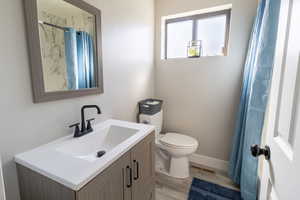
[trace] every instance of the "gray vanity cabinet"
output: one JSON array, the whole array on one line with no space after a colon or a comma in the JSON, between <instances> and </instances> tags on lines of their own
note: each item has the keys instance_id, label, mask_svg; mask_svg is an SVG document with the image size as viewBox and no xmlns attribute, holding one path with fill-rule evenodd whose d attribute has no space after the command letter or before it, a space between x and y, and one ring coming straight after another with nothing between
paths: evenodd
<instances>
[{"instance_id":1,"label":"gray vanity cabinet","mask_svg":"<svg viewBox=\"0 0 300 200\"><path fill-rule=\"evenodd\" d=\"M131 188L126 184L129 184L130 174L128 167L130 167L130 153L126 153L126 154L119 159L119 160L114 163L106 170L93 180L77 193L76 200L131 200Z\"/></svg>"},{"instance_id":2,"label":"gray vanity cabinet","mask_svg":"<svg viewBox=\"0 0 300 200\"><path fill-rule=\"evenodd\" d=\"M154 189L155 185L154 152L154 132L153 132L130 150L82 188L78 191L73 191L60 184L59 184L48 178L20 165L17 165L19 180L21 195L21 200L155 200Z\"/></svg>"},{"instance_id":3,"label":"gray vanity cabinet","mask_svg":"<svg viewBox=\"0 0 300 200\"><path fill-rule=\"evenodd\" d=\"M131 152L131 164L133 171L133 181L132 196L132 200L154 200L155 173L154 158L155 160L154 147L154 138L149 138L144 140L134 147Z\"/></svg>"},{"instance_id":4,"label":"gray vanity cabinet","mask_svg":"<svg viewBox=\"0 0 300 200\"><path fill-rule=\"evenodd\" d=\"M154 162L154 134L151 134L134 147L117 161L77 193L76 200L154 200L155 173Z\"/></svg>"}]
</instances>

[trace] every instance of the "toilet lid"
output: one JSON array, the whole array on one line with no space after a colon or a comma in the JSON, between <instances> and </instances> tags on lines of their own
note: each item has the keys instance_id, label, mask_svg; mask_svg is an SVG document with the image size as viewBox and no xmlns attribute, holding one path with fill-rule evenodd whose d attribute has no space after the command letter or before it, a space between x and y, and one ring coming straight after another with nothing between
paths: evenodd
<instances>
[{"instance_id":1,"label":"toilet lid","mask_svg":"<svg viewBox=\"0 0 300 200\"><path fill-rule=\"evenodd\" d=\"M166 135L161 138L160 137L160 142L165 145L172 146L180 148L189 147L193 147L198 145L198 144L197 140L191 137L184 135L176 133L167 133Z\"/></svg>"}]
</instances>

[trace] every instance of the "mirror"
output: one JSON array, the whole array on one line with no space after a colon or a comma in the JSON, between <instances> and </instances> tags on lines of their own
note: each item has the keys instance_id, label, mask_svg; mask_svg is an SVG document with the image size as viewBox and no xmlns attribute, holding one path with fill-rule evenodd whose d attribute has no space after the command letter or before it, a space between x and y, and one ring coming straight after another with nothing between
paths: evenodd
<instances>
[{"instance_id":1,"label":"mirror","mask_svg":"<svg viewBox=\"0 0 300 200\"><path fill-rule=\"evenodd\" d=\"M98 94L103 92L102 74L101 39L101 15L100 10L80 0L26 0L25 5L29 45L30 49L31 62L32 82L35 102L40 102L74 97L93 94Z\"/></svg>"}]
</instances>

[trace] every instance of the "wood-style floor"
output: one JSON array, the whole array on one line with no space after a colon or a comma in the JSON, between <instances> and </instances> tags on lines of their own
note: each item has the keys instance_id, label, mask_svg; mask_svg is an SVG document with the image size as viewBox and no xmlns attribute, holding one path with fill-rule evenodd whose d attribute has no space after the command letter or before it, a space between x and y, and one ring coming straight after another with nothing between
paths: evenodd
<instances>
[{"instance_id":1,"label":"wood-style floor","mask_svg":"<svg viewBox=\"0 0 300 200\"><path fill-rule=\"evenodd\" d=\"M167 176L162 173L157 172L156 181L156 200L187 200L189 190L193 177L199 178L200 179L227 187L232 189L239 190L237 186L236 187L224 172L218 172L218 171L201 166L198 166L194 164L191 168L191 177L186 179L180 179L172 178Z\"/></svg>"}]
</instances>

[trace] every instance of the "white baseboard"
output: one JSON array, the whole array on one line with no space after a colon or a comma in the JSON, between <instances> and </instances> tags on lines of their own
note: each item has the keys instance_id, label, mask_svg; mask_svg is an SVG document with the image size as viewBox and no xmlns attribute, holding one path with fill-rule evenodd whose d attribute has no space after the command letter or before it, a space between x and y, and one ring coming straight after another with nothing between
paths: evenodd
<instances>
[{"instance_id":1,"label":"white baseboard","mask_svg":"<svg viewBox=\"0 0 300 200\"><path fill-rule=\"evenodd\" d=\"M226 172L228 171L228 161L226 161L210 157L198 154L192 154L190 157L190 162L194 162L193 163L209 167L210 168Z\"/></svg>"}]
</instances>

